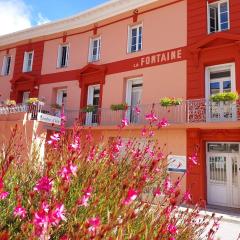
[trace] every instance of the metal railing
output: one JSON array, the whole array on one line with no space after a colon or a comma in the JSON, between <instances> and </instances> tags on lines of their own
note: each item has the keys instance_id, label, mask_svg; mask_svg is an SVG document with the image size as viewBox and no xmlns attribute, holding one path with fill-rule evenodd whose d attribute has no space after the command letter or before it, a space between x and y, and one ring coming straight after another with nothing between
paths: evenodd
<instances>
[{"instance_id":1,"label":"metal railing","mask_svg":"<svg viewBox=\"0 0 240 240\"><path fill-rule=\"evenodd\" d=\"M204 99L197 99L195 100L191 100L183 101L181 105L165 107L159 104L141 105L137 107L140 111L136 111L136 107L130 107L126 110L122 110L114 111L109 108L98 108L91 112L85 112L82 110L71 110L65 109L66 120L66 124L69 128L76 123L81 125L92 126L116 126L120 124L122 119L126 118L130 124L147 124L146 115L152 112L160 119L166 118L170 124L198 123L211 122L240 121L240 104L238 101L232 102L214 102ZM0 115L4 115L18 113L22 112L31 113L32 119L37 119L37 114L41 112L53 116L61 117L61 109L57 109L51 106L44 104L26 105L28 104L19 104L15 106L0 106Z\"/></svg>"}]
</instances>

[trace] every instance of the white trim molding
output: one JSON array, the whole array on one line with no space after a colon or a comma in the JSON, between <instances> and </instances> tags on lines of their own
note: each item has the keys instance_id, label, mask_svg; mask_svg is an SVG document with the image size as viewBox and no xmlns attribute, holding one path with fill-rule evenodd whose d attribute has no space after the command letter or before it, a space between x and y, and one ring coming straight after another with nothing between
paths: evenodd
<instances>
[{"instance_id":1,"label":"white trim molding","mask_svg":"<svg viewBox=\"0 0 240 240\"><path fill-rule=\"evenodd\" d=\"M26 40L63 32L74 29L94 24L98 22L112 17L135 9L152 3L158 2L160 0L112 0L108 2L100 5L94 8L84 11L77 15L71 17L56 21L37 26L13 33L2 36L0 36L0 47L5 46ZM168 0L169 3L174 2L173 0Z\"/></svg>"}]
</instances>

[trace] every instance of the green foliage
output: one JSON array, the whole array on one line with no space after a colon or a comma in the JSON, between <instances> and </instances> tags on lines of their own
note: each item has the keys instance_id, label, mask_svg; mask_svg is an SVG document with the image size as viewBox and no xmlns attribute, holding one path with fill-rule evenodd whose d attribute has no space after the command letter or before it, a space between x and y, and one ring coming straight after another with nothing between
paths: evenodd
<instances>
[{"instance_id":1,"label":"green foliage","mask_svg":"<svg viewBox=\"0 0 240 240\"><path fill-rule=\"evenodd\" d=\"M231 101L235 101L239 99L239 96L237 92L225 92L223 93L219 93L211 96L211 100L214 102L219 102L224 101L222 102Z\"/></svg>"},{"instance_id":2,"label":"green foliage","mask_svg":"<svg viewBox=\"0 0 240 240\"><path fill-rule=\"evenodd\" d=\"M82 109L82 111L87 113L94 112L96 109L97 111L97 106L92 105L88 105Z\"/></svg>"},{"instance_id":3,"label":"green foliage","mask_svg":"<svg viewBox=\"0 0 240 240\"><path fill-rule=\"evenodd\" d=\"M183 100L179 98L175 98L165 97L161 99L160 100L160 105L165 107L172 106L176 106L181 105Z\"/></svg>"},{"instance_id":4,"label":"green foliage","mask_svg":"<svg viewBox=\"0 0 240 240\"><path fill-rule=\"evenodd\" d=\"M128 109L128 105L126 103L122 103L120 104L112 104L110 108L111 108L112 111L127 110Z\"/></svg>"}]
</instances>

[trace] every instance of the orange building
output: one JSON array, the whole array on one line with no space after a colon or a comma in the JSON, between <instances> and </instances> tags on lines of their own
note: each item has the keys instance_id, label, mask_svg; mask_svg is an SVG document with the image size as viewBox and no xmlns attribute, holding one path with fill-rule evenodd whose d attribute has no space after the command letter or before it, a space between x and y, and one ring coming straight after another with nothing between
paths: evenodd
<instances>
[{"instance_id":1,"label":"orange building","mask_svg":"<svg viewBox=\"0 0 240 240\"><path fill-rule=\"evenodd\" d=\"M240 142L238 102L212 102L211 96L221 92L236 92L239 88L239 61L240 19L237 13L240 9L240 3L236 0L206 1L202 0L115 0L66 19L0 37L0 61L1 75L0 100L12 99L16 101L17 107L6 107L4 103L0 109L0 129L3 136L7 136L9 127L17 122L22 122L27 133L26 139L33 139L33 129L37 130L41 140L49 130L56 130L59 123L59 106L64 105L68 128L72 128L75 121L87 127L91 126L95 136L104 136L106 140L119 134L118 126L125 117L130 124L122 132L123 138L127 139L135 137L141 138L141 129L147 124L146 115L153 111L161 119L166 118L171 125L160 130L154 129L154 138L158 139L161 145L166 144L165 152L170 153L170 157L182 163L180 170L173 165L170 170L172 178L180 177L187 169L187 173L182 182L182 189L191 191L194 200L205 199L208 204L233 207L240 207L240 173L239 146ZM46 103L44 105L30 111L26 103L31 97L37 97ZM160 104L160 100L165 97L173 97L182 100L179 104L167 107ZM198 165L191 166L187 158L198 150ZM112 107L123 108L126 102L128 111L114 111ZM25 112L30 112L30 117L26 119ZM136 112L136 106L141 112ZM55 122L54 128L50 123Z\"/></svg>"}]
</instances>

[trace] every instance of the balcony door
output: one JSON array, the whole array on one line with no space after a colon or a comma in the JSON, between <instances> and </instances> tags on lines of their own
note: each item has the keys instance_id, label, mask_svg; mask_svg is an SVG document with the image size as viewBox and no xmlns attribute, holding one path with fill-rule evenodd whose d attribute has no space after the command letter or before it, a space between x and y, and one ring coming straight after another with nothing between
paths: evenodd
<instances>
[{"instance_id":1,"label":"balcony door","mask_svg":"<svg viewBox=\"0 0 240 240\"><path fill-rule=\"evenodd\" d=\"M89 112L86 113L86 125L93 125L98 123L98 111L100 100L100 85L91 85L89 86L88 87L87 105L89 106L93 106L96 108L93 111Z\"/></svg>"},{"instance_id":2,"label":"balcony door","mask_svg":"<svg viewBox=\"0 0 240 240\"><path fill-rule=\"evenodd\" d=\"M206 112L207 121L231 121L236 120L236 102L216 102L208 101L212 96L219 93L234 92L236 91L235 76L235 66L234 62L229 64L219 65L207 67L206 70Z\"/></svg>"},{"instance_id":3,"label":"balcony door","mask_svg":"<svg viewBox=\"0 0 240 240\"><path fill-rule=\"evenodd\" d=\"M27 101L30 97L30 91L24 91L22 94L22 103L25 104L27 103Z\"/></svg>"},{"instance_id":4,"label":"balcony door","mask_svg":"<svg viewBox=\"0 0 240 240\"><path fill-rule=\"evenodd\" d=\"M139 115L137 115L134 109L135 107L141 103L142 93L143 84L142 83L142 79L130 79L132 80L128 80L127 84L126 103L128 104L129 108L127 112L127 117L130 123L135 123L139 122Z\"/></svg>"}]
</instances>

